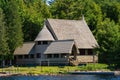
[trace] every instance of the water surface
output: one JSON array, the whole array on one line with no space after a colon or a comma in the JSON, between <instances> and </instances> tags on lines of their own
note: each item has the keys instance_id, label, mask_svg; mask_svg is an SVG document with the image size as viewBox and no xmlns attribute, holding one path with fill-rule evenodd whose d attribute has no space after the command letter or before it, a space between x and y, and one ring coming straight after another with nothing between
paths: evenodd
<instances>
[{"instance_id":1,"label":"water surface","mask_svg":"<svg viewBox=\"0 0 120 80\"><path fill-rule=\"evenodd\" d=\"M0 80L120 80L120 76L106 75L66 75L62 76L64 75L60 76L46 76L40 75L42 76L14 76L4 77L0 77Z\"/></svg>"}]
</instances>

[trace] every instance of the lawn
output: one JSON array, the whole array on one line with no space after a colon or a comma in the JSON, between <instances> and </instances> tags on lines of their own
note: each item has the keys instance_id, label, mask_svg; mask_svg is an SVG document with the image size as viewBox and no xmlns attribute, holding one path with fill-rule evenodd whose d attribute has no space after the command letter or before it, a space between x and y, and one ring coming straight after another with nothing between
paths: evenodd
<instances>
[{"instance_id":1,"label":"lawn","mask_svg":"<svg viewBox=\"0 0 120 80\"><path fill-rule=\"evenodd\" d=\"M109 66L105 64L101 64L95 63L97 64L90 64L79 66L40 66L26 67L15 67L13 66L5 68L0 68L0 72L14 73L27 74L57 74L64 73L65 74L70 71L99 71L97 70L102 71L108 71L110 70L106 68Z\"/></svg>"}]
</instances>

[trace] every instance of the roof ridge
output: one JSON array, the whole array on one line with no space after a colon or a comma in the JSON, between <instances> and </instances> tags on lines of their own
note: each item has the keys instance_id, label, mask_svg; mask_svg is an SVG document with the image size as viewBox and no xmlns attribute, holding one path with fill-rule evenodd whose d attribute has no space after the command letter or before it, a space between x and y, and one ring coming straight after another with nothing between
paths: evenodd
<instances>
[{"instance_id":1,"label":"roof ridge","mask_svg":"<svg viewBox=\"0 0 120 80\"><path fill-rule=\"evenodd\" d=\"M49 18L46 20L50 21L48 20L61 20L72 21L82 21L83 19L76 20L74 19L69 20L71 19L57 19Z\"/></svg>"}]
</instances>

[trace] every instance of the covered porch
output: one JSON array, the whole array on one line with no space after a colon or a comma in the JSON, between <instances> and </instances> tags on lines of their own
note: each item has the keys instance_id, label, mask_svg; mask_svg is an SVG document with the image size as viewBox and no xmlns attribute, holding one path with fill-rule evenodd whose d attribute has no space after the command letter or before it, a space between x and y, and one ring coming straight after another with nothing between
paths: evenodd
<instances>
[{"instance_id":1,"label":"covered porch","mask_svg":"<svg viewBox=\"0 0 120 80\"><path fill-rule=\"evenodd\" d=\"M74 40L58 40L60 41L55 41L50 44L44 53L45 57L45 59L49 59L50 66L51 65L70 65L71 61L71 59L74 60L72 59L77 60L77 56L78 52L77 46L75 44Z\"/></svg>"}]
</instances>

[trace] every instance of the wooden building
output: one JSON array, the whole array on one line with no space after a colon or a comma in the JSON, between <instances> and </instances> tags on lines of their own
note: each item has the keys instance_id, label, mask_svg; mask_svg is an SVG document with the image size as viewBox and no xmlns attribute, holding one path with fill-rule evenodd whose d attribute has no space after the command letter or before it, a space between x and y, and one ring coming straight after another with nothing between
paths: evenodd
<instances>
[{"instance_id":1,"label":"wooden building","mask_svg":"<svg viewBox=\"0 0 120 80\"><path fill-rule=\"evenodd\" d=\"M93 35L85 21L84 18L81 20L72 20L54 19L47 19L44 23L44 25L42 29L38 34L38 35L35 40L36 41L25 43L24 43L22 47L17 48L14 53L15 59L15 63L19 65L27 65L31 64L46 65L63 65L61 64L69 65L69 64L73 65L77 65L80 63L86 63L97 62L98 60L98 58L94 51L94 49L98 47L98 45Z\"/></svg>"}]
</instances>

